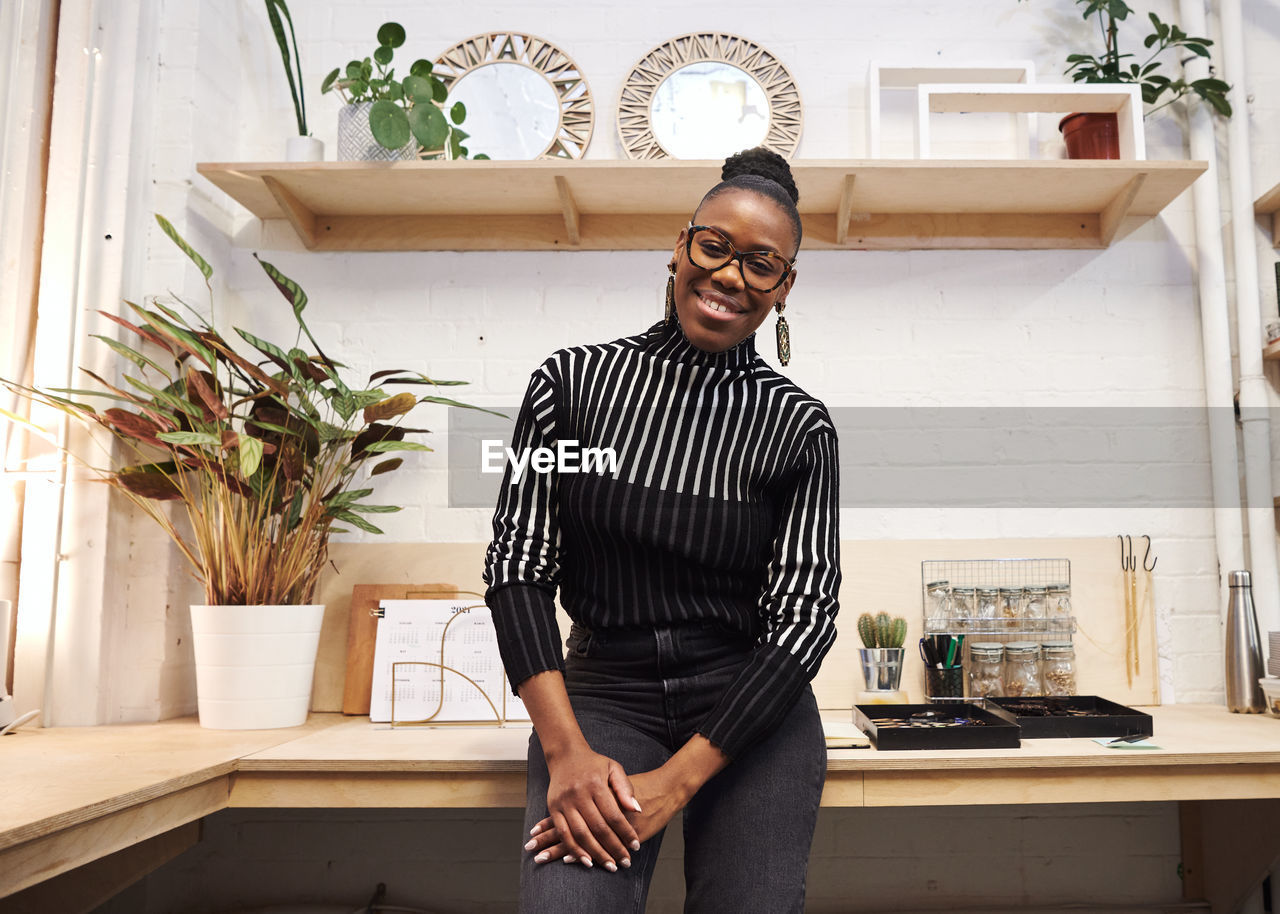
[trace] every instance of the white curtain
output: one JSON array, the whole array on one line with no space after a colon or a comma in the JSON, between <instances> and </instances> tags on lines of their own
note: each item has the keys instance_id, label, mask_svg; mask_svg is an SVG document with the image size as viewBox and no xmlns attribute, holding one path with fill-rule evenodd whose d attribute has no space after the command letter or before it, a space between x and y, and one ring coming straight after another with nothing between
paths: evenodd
<instances>
[{"instance_id":1,"label":"white curtain","mask_svg":"<svg viewBox=\"0 0 1280 914\"><path fill-rule=\"evenodd\" d=\"M3 82L0 86L0 328L0 377L28 382L31 377L37 295L39 283L50 116L59 3L36 0L8 0L0 5L0 61L4 61ZM7 421L0 423L0 598L17 606L22 512L25 487L26 437ZM14 615L9 632L0 632L0 645L6 653L0 668L9 671L10 681L2 684L5 690L11 689ZM0 392L0 407L23 416L26 412L20 401L6 390Z\"/></svg>"}]
</instances>

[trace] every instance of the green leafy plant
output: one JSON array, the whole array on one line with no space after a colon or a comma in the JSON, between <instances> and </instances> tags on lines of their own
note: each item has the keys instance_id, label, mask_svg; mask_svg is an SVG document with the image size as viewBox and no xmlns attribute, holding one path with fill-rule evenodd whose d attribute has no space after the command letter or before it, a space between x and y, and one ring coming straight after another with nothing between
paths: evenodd
<instances>
[{"instance_id":1,"label":"green leafy plant","mask_svg":"<svg viewBox=\"0 0 1280 914\"><path fill-rule=\"evenodd\" d=\"M1151 54L1139 63L1135 55L1120 50L1118 23L1126 20L1133 11L1124 0L1074 0L1083 12L1083 19L1096 18L1103 42L1102 55L1075 53L1067 55L1068 73L1076 83L1130 83L1139 85L1144 104L1155 105L1148 114L1175 102L1189 93L1197 95L1224 117L1230 117L1233 112L1225 94L1232 88L1224 81L1210 77L1189 81L1183 78L1173 79L1158 72L1164 63L1157 58L1170 49L1181 49L1199 57L1209 58L1210 39L1187 35L1177 25L1161 21L1155 13L1147 13L1154 30L1144 38L1143 45Z\"/></svg>"},{"instance_id":2,"label":"green leafy plant","mask_svg":"<svg viewBox=\"0 0 1280 914\"><path fill-rule=\"evenodd\" d=\"M137 323L103 311L102 315L131 333L132 347L104 334L94 336L124 360L122 387L86 370L98 389L40 389L0 379L11 391L109 431L121 445L109 468L94 468L97 476L124 494L166 531L203 585L208 604L309 604L326 561L329 536L350 528L381 534L367 516L399 511L398 506L369 503L373 479L402 466L401 452L432 450L405 436L428 431L400 423L418 404L433 403L478 409L447 397L387 389L400 386L436 388L461 384L402 369L374 370L365 387L352 387L343 379L340 365L321 350L302 316L309 300L300 286L267 261L258 262L289 303L298 327L292 346L279 346L237 327L233 334L252 351L243 355L221 331L181 300L172 301L191 316L156 299L145 305L125 302ZM212 295L212 267L158 214L160 227L200 270ZM180 502L190 526L188 534L171 516L163 503ZM35 426L7 412L9 420Z\"/></svg>"},{"instance_id":3,"label":"green leafy plant","mask_svg":"<svg viewBox=\"0 0 1280 914\"><path fill-rule=\"evenodd\" d=\"M469 135L459 127L467 117L463 102L456 102L445 111L448 90L443 81L432 75L432 62L422 59L414 60L405 78L397 79L391 66L395 50L404 44L407 35L400 23L386 22L377 31L378 47L370 58L350 61L345 68L335 68L323 80L321 93L336 91L346 104L370 102L369 123L374 138L383 147L394 150L402 148L413 138L421 148L424 158L466 158L470 152L462 143ZM488 159L487 155L479 154L476 159Z\"/></svg>"},{"instance_id":4,"label":"green leafy plant","mask_svg":"<svg viewBox=\"0 0 1280 914\"><path fill-rule=\"evenodd\" d=\"M881 612L873 616L869 613L862 613L857 621L857 629L865 647L869 649L882 648L901 648L904 644L907 631L907 621L901 617L892 617L886 612Z\"/></svg>"},{"instance_id":5,"label":"green leafy plant","mask_svg":"<svg viewBox=\"0 0 1280 914\"><path fill-rule=\"evenodd\" d=\"M310 136L307 126L301 67L291 15L284 0L265 0L268 17L281 54L293 101L299 136ZM288 36L286 37L284 26L286 22L288 26ZM293 47L291 58L289 44L291 39Z\"/></svg>"}]
</instances>

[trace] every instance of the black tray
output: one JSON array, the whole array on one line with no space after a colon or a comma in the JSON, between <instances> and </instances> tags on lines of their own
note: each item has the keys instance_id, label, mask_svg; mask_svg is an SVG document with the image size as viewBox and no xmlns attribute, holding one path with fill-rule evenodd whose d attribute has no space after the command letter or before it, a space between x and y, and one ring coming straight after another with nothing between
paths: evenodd
<instances>
[{"instance_id":1,"label":"black tray","mask_svg":"<svg viewBox=\"0 0 1280 914\"><path fill-rule=\"evenodd\" d=\"M1074 738L1117 737L1137 734L1153 736L1153 721L1150 715L1097 696L1032 696L1028 697L994 697L986 699L988 706L995 705L1012 715L1021 727L1023 738ZM1084 712L1083 716L1051 716L1044 712L1028 710L1028 706L1058 710Z\"/></svg>"},{"instance_id":2,"label":"black tray","mask_svg":"<svg viewBox=\"0 0 1280 914\"><path fill-rule=\"evenodd\" d=\"M888 750L998 748L1019 748L1019 727L1012 717L999 708L984 708L968 702L949 702L936 704L879 704L854 706L854 723L867 735L874 748ZM914 728L879 726L872 719L906 720L921 712L936 712L953 718L960 716L983 721L982 725L929 728Z\"/></svg>"}]
</instances>

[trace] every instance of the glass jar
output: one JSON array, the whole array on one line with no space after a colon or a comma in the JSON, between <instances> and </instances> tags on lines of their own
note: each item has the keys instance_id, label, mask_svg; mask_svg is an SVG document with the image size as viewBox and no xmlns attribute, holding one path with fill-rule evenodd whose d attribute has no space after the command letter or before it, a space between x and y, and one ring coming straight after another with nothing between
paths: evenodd
<instances>
[{"instance_id":1,"label":"glass jar","mask_svg":"<svg viewBox=\"0 0 1280 914\"><path fill-rule=\"evenodd\" d=\"M976 599L976 588L972 586L953 587L952 594L951 618L958 620L954 627L961 630L969 628L976 611L975 605Z\"/></svg>"},{"instance_id":2,"label":"glass jar","mask_svg":"<svg viewBox=\"0 0 1280 914\"><path fill-rule=\"evenodd\" d=\"M1047 615L1047 588L1043 586L1030 586L1025 589L1024 612L1024 626L1030 630L1040 630L1044 628Z\"/></svg>"},{"instance_id":3,"label":"glass jar","mask_svg":"<svg viewBox=\"0 0 1280 914\"><path fill-rule=\"evenodd\" d=\"M1047 588L1047 618L1052 622L1064 622L1072 617L1072 610L1069 586L1064 584L1053 584Z\"/></svg>"},{"instance_id":4,"label":"glass jar","mask_svg":"<svg viewBox=\"0 0 1280 914\"><path fill-rule=\"evenodd\" d=\"M1022 606L1023 590L1019 587L1003 587L998 589L997 615L1004 628L1016 628L1020 625L1023 618L1023 610Z\"/></svg>"},{"instance_id":5,"label":"glass jar","mask_svg":"<svg viewBox=\"0 0 1280 914\"><path fill-rule=\"evenodd\" d=\"M1052 696L1069 696L1077 694L1074 647L1072 641L1048 641L1043 643L1043 676L1044 694Z\"/></svg>"},{"instance_id":6,"label":"glass jar","mask_svg":"<svg viewBox=\"0 0 1280 914\"><path fill-rule=\"evenodd\" d=\"M1040 646L1037 642L1023 641L1006 643L1003 677L1004 688L1003 695L1011 697L1035 696L1043 694L1042 690L1040 668Z\"/></svg>"},{"instance_id":7,"label":"glass jar","mask_svg":"<svg viewBox=\"0 0 1280 914\"><path fill-rule=\"evenodd\" d=\"M1002 661L1005 647L997 642L974 642L969 644L969 695L973 698L983 698L1001 695L1003 691L1003 674Z\"/></svg>"},{"instance_id":8,"label":"glass jar","mask_svg":"<svg viewBox=\"0 0 1280 914\"><path fill-rule=\"evenodd\" d=\"M997 616L999 595L998 588L978 588L976 592L975 611L975 617L978 621L974 626L978 629L991 629Z\"/></svg>"},{"instance_id":9,"label":"glass jar","mask_svg":"<svg viewBox=\"0 0 1280 914\"><path fill-rule=\"evenodd\" d=\"M925 587L926 599L926 620L930 631L945 630L947 621L951 615L951 593L949 583L946 579L927 583Z\"/></svg>"}]
</instances>

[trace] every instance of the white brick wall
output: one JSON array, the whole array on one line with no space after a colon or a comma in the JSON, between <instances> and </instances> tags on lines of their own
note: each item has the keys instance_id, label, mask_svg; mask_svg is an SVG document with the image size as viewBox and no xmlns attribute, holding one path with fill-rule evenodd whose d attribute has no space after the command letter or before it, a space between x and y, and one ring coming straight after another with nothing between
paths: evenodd
<instances>
[{"instance_id":1,"label":"white brick wall","mask_svg":"<svg viewBox=\"0 0 1280 914\"><path fill-rule=\"evenodd\" d=\"M659 317L666 252L583 253L304 254L284 235L263 239L258 225L193 172L196 161L278 160L294 123L287 87L261 5L250 0L166 0L149 8L158 18L150 208L165 213L216 266L221 313L279 337L292 320L249 253L258 248L311 293L310 324L357 372L397 365L473 381L465 396L482 405L517 403L531 370L554 348L635 333ZM806 253L789 311L796 355L789 375L833 406L1087 405L1192 406L1204 403L1190 195L1107 251ZM378 24L396 18L409 32L401 58L432 57L454 42L487 29L524 29L557 42L575 58L592 85L597 117L589 158L621 156L613 121L619 88L630 66L658 42L693 29L722 29L757 40L785 61L798 82L806 113L800 158L864 156L866 61L901 56L938 60L1031 58L1043 82L1060 79L1065 53L1095 41L1069 0L871 3L866 0L729 0L518 4L493 0L444 5L390 0L375 6L337 2L294 4L312 129L334 156L338 101L317 91L327 70L370 52ZM824 811L813 861L811 911L842 910L856 889L869 905L1057 902L1089 884L1095 901L1176 901L1176 814L1169 805L944 811ZM242 903L314 896L361 904L381 879L403 903L471 911L510 910L515 813L236 813L212 818L205 843L134 890L132 910L214 910ZM1164 700L1215 701L1223 696L1212 520L1206 510L846 510L841 522L851 537L1107 536L1123 530L1151 533L1160 555L1156 595ZM112 719L151 719L194 710L185 606L193 597L176 560L156 559L159 536L136 518L119 557L133 562L115 646ZM383 520L392 541L484 540L489 511L446 508L443 449L389 481L384 493L410 508ZM1280 87L1268 4L1245 4L1252 102L1254 177L1261 190L1280 180ZM198 276L158 232L149 228L130 295L170 288L204 301ZM1146 126L1150 158L1183 158L1186 144L1178 117L1167 110ZM668 865L655 885L656 910L677 910L678 872ZM1275 313L1272 252L1262 247L1264 312ZM1140 7L1169 19L1177 4L1159 0Z\"/></svg>"},{"instance_id":2,"label":"white brick wall","mask_svg":"<svg viewBox=\"0 0 1280 914\"><path fill-rule=\"evenodd\" d=\"M1199 405L1204 399L1189 197L1183 196L1159 218L1106 251L806 253L789 311L797 356L788 373L831 405ZM682 4L662 0L648 4L510 5L484 2L429 10L411 2L387 3L374 12L355 4L322 4L296 13L313 131L333 150L337 100L316 91L323 72L369 50L378 23L396 17L410 34L402 56L432 56L462 37L493 27L525 28L559 42L578 61L595 91L597 123L590 158L620 155L612 121L617 91L631 63L663 39L686 29L725 27L758 39L792 68L807 109L801 157L860 156L866 60L898 52L936 59L1023 57L1034 59L1042 80L1058 78L1063 50L1044 39L1055 32L1090 41L1067 0L1020 5L1003 0L953 7L924 2L808 4L783 10L767 2ZM474 382L466 393L477 403L516 403L531 370L552 348L636 332L658 317L665 252L573 253L304 254L294 247L265 254L311 292L310 320L322 342L343 353L357 374L392 363ZM287 334L292 319L249 254L259 242L259 230L243 211L194 174L194 162L276 159L293 121L287 88L261 8L247 0L171 0L159 7L151 208L167 213L216 266L221 313L276 335ZM1172 560L1183 542L1197 543L1208 560L1211 528L1204 512L865 512L846 508L843 527L853 535L906 537L987 535L993 525L1005 535L1089 535L1141 529L1169 554L1157 573L1166 699L1221 696L1216 647L1180 627L1188 611L1207 619L1219 609L1212 561L1182 568ZM445 507L442 449L389 486L411 509L383 519L393 539L483 540L487 535L488 511ZM1250 35L1251 71L1257 74L1252 113L1256 180L1264 188L1280 176L1266 150L1280 143L1280 100L1263 65L1272 50L1258 30ZM170 288L204 301L197 275L158 232L149 228L144 264L130 295ZM1152 158L1183 157L1183 135L1176 119L1165 111L1147 126ZM160 618L164 607L155 587L131 586L130 618ZM154 687L157 668L130 656L127 643L116 667L144 691ZM158 541L144 523L131 540L145 551ZM1275 283L1262 282L1269 309ZM1172 3L1151 6L1169 16Z\"/></svg>"}]
</instances>

